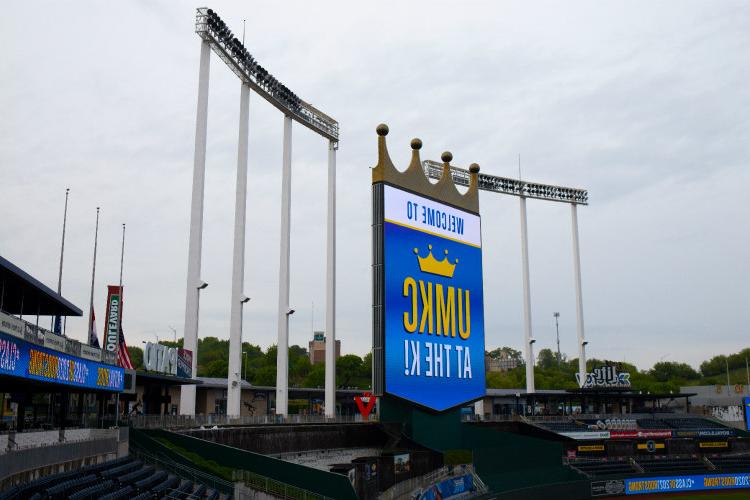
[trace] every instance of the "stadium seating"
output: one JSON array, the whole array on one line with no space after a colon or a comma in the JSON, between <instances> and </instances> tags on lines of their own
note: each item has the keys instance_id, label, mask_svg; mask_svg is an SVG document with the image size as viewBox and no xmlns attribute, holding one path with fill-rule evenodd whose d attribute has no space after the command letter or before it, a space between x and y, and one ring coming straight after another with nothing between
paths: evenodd
<instances>
[{"instance_id":1,"label":"stadium seating","mask_svg":"<svg viewBox=\"0 0 750 500\"><path fill-rule=\"evenodd\" d=\"M698 457L683 457L679 458L651 459L637 458L636 462L643 468L644 472L657 474L692 473L698 473L710 471L708 465Z\"/></svg>"},{"instance_id":2,"label":"stadium seating","mask_svg":"<svg viewBox=\"0 0 750 500\"><path fill-rule=\"evenodd\" d=\"M723 472L747 472L750 468L750 456L720 456L710 458L710 460L717 468Z\"/></svg>"},{"instance_id":3,"label":"stadium seating","mask_svg":"<svg viewBox=\"0 0 750 500\"><path fill-rule=\"evenodd\" d=\"M55 500L59 499L82 500L149 500L158 498L200 500L205 499L218 500L223 497L219 492L188 480L182 480L176 476L156 469L150 465L144 465L142 461L126 457L111 461L84 467L77 470L46 476L29 483L15 487L0 493L0 500Z\"/></svg>"},{"instance_id":4,"label":"stadium seating","mask_svg":"<svg viewBox=\"0 0 750 500\"><path fill-rule=\"evenodd\" d=\"M610 476L619 476L637 473L638 471L631 465L629 461L607 461L595 462L583 462L571 464L574 468L585 474L586 476L598 478Z\"/></svg>"}]
</instances>

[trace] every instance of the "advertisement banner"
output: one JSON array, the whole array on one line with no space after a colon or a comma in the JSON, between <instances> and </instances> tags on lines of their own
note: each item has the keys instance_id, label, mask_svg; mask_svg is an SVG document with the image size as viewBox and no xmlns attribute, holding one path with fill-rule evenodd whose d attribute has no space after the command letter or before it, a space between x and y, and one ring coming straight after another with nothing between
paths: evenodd
<instances>
[{"instance_id":1,"label":"advertisement banner","mask_svg":"<svg viewBox=\"0 0 750 500\"><path fill-rule=\"evenodd\" d=\"M597 445L581 445L577 446L577 451L580 452L601 452L605 451L605 447L602 443Z\"/></svg>"},{"instance_id":2,"label":"advertisement banner","mask_svg":"<svg viewBox=\"0 0 750 500\"><path fill-rule=\"evenodd\" d=\"M29 323L24 322L24 332L23 337L25 341L39 345L44 345L44 335L43 331L36 326Z\"/></svg>"},{"instance_id":3,"label":"advertisement banner","mask_svg":"<svg viewBox=\"0 0 750 500\"><path fill-rule=\"evenodd\" d=\"M473 475L468 474L443 480L423 490L419 497L419 500L436 500L445 499L460 495L466 495L474 490L473 479Z\"/></svg>"},{"instance_id":4,"label":"advertisement banner","mask_svg":"<svg viewBox=\"0 0 750 500\"><path fill-rule=\"evenodd\" d=\"M384 189L384 223L383 232L385 288L385 392L437 411L443 411L482 397L485 393L483 288L480 216L385 184Z\"/></svg>"},{"instance_id":5,"label":"advertisement banner","mask_svg":"<svg viewBox=\"0 0 750 500\"><path fill-rule=\"evenodd\" d=\"M81 344L81 348L80 355L83 358L95 361L102 361L102 353L101 349L98 349L94 347L83 344Z\"/></svg>"},{"instance_id":6,"label":"advertisement banner","mask_svg":"<svg viewBox=\"0 0 750 500\"><path fill-rule=\"evenodd\" d=\"M177 371L176 376L184 378L192 378L192 363L193 355L192 351L187 349L179 348L178 351L177 367Z\"/></svg>"},{"instance_id":7,"label":"advertisement banner","mask_svg":"<svg viewBox=\"0 0 750 500\"><path fill-rule=\"evenodd\" d=\"M53 349L60 351L65 351L66 344L66 340L63 336L55 334L51 332L46 332L44 336L44 346Z\"/></svg>"},{"instance_id":8,"label":"advertisement banner","mask_svg":"<svg viewBox=\"0 0 750 500\"><path fill-rule=\"evenodd\" d=\"M0 374L79 387L115 391L121 391L123 387L123 370L117 367L109 366L75 357L43 347L38 346L4 334L0 334Z\"/></svg>"},{"instance_id":9,"label":"advertisement banner","mask_svg":"<svg viewBox=\"0 0 750 500\"><path fill-rule=\"evenodd\" d=\"M744 409L745 417L746 430L750 431L750 397L744 397L743 400L743 405Z\"/></svg>"},{"instance_id":10,"label":"advertisement banner","mask_svg":"<svg viewBox=\"0 0 750 500\"><path fill-rule=\"evenodd\" d=\"M611 496L625 494L625 484L623 480L615 479L617 480L595 481L591 481L591 493L592 497L603 496Z\"/></svg>"},{"instance_id":11,"label":"advertisement banner","mask_svg":"<svg viewBox=\"0 0 750 500\"><path fill-rule=\"evenodd\" d=\"M714 474L641 478L625 479L625 494L630 495L654 493L711 490L724 490L744 488L750 488L750 473L740 474Z\"/></svg>"},{"instance_id":12,"label":"advertisement banner","mask_svg":"<svg viewBox=\"0 0 750 500\"><path fill-rule=\"evenodd\" d=\"M648 431L611 431L609 436L613 439L626 439L649 438L663 439L672 437L672 430L650 430Z\"/></svg>"},{"instance_id":13,"label":"advertisement banner","mask_svg":"<svg viewBox=\"0 0 750 500\"><path fill-rule=\"evenodd\" d=\"M563 432L559 434L573 439L580 440L610 439L611 431L601 431L589 432L579 431L577 432Z\"/></svg>"},{"instance_id":14,"label":"advertisement banner","mask_svg":"<svg viewBox=\"0 0 750 500\"><path fill-rule=\"evenodd\" d=\"M104 350L112 354L116 354L119 346L119 331L121 316L121 291L119 286L109 285L106 305L104 339Z\"/></svg>"},{"instance_id":15,"label":"advertisement banner","mask_svg":"<svg viewBox=\"0 0 750 500\"><path fill-rule=\"evenodd\" d=\"M19 319L0 311L0 332L8 334L14 336L18 338L24 338L24 322Z\"/></svg>"},{"instance_id":16,"label":"advertisement banner","mask_svg":"<svg viewBox=\"0 0 750 500\"><path fill-rule=\"evenodd\" d=\"M726 441L713 441L709 442L700 442L699 444L699 448L728 448L729 446L728 442Z\"/></svg>"}]
</instances>

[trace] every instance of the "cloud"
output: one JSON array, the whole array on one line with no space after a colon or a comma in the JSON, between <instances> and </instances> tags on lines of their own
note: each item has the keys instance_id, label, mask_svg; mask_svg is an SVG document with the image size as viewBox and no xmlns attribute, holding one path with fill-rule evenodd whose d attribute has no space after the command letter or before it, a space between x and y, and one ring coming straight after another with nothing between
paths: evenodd
<instances>
[{"instance_id":1,"label":"cloud","mask_svg":"<svg viewBox=\"0 0 750 500\"><path fill-rule=\"evenodd\" d=\"M398 167L406 167L411 137L424 140L423 157L437 159L443 150L452 150L457 164L481 163L484 172L515 177L519 152L525 179L589 188L591 205L580 210L586 328L592 357L621 357L645 367L665 354L696 364L708 355L746 347L743 313L748 300L747 211L743 189L748 180L750 91L747 87L750 7L744 2L586 3L520 3L381 2L372 4L294 2L280 16L276 5L219 2L214 7L238 34L247 18L247 46L259 61L300 96L339 120L343 134L338 159L338 275L337 331L345 352L365 353L371 344L370 168L375 162L375 124L390 124L389 149ZM98 312L104 308L105 284L116 282L119 271L120 223L127 222L125 327L130 344L170 335L169 324L182 333L198 68L199 40L194 31L194 6L181 2L95 3L9 2L0 21L0 40L7 51L0 63L0 163L2 170L3 255L48 284L55 284L65 186L71 190L63 295L87 309L95 206L103 207L95 301ZM245 340L266 346L276 341L282 116L260 98L251 96L246 271ZM202 278L211 284L201 297L201 335L228 336L239 82L216 56L212 56ZM296 125L293 134L291 303L298 312L292 317L290 342L302 344L324 324L326 142ZM539 348L554 345L553 311L560 311L563 351L576 355L569 208L529 201L533 325ZM521 345L520 252L517 199L481 194L488 345ZM67 322L71 336L85 338L85 318Z\"/></svg>"}]
</instances>

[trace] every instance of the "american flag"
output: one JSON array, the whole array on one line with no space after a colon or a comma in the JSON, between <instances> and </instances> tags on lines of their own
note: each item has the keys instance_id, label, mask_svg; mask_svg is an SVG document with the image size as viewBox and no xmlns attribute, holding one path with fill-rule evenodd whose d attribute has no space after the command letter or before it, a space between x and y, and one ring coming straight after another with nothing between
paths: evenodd
<instances>
[{"instance_id":1,"label":"american flag","mask_svg":"<svg viewBox=\"0 0 750 500\"><path fill-rule=\"evenodd\" d=\"M119 366L125 368L130 369L134 369L125 340L124 334L122 329L120 326L119 333L119 345L117 357L117 362Z\"/></svg>"},{"instance_id":2,"label":"american flag","mask_svg":"<svg viewBox=\"0 0 750 500\"><path fill-rule=\"evenodd\" d=\"M88 342L91 347L100 348L100 346L96 329L95 316L94 308L92 303L91 305L91 323L89 326L89 338Z\"/></svg>"}]
</instances>

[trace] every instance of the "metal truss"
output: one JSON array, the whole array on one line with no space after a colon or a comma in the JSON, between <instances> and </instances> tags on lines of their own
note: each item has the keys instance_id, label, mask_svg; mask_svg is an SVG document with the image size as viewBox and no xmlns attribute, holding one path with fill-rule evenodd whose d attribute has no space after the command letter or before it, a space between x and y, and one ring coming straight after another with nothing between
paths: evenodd
<instances>
[{"instance_id":1,"label":"metal truss","mask_svg":"<svg viewBox=\"0 0 750 500\"><path fill-rule=\"evenodd\" d=\"M588 205L588 194L587 190L529 182L515 179L484 174L480 172L478 176L478 188L482 190L505 194L530 198L584 205ZM422 165L426 175L433 179L439 179L442 174L443 164L435 161L425 160ZM467 170L451 166L451 177L456 185L469 186L470 174Z\"/></svg>"},{"instance_id":2,"label":"metal truss","mask_svg":"<svg viewBox=\"0 0 750 500\"><path fill-rule=\"evenodd\" d=\"M339 140L339 127L338 122L298 97L255 61L244 46L232 33L215 12L205 7L197 9L195 30L197 34L210 45L212 49L244 83L251 87L254 91L285 114L291 117L296 121L337 144Z\"/></svg>"}]
</instances>

